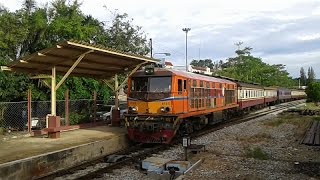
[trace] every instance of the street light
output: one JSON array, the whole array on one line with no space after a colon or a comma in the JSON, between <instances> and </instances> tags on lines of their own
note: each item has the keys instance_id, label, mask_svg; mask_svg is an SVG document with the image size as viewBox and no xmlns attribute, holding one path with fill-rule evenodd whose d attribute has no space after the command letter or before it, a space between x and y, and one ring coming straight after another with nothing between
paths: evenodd
<instances>
[{"instance_id":1,"label":"street light","mask_svg":"<svg viewBox=\"0 0 320 180\"><path fill-rule=\"evenodd\" d=\"M153 56L157 54L164 54L166 56L171 56L171 54L166 52L164 53L154 53Z\"/></svg>"},{"instance_id":2,"label":"street light","mask_svg":"<svg viewBox=\"0 0 320 180\"><path fill-rule=\"evenodd\" d=\"M186 34L186 71L188 71L188 68L187 63L188 65L187 58L187 36L188 32L192 29L190 28L183 28L182 31L184 31Z\"/></svg>"}]
</instances>

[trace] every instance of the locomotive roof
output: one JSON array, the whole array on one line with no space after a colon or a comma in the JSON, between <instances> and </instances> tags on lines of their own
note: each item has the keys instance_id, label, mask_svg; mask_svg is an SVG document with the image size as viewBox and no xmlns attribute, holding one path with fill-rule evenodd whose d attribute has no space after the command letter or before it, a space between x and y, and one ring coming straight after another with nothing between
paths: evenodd
<instances>
[{"instance_id":1,"label":"locomotive roof","mask_svg":"<svg viewBox=\"0 0 320 180\"><path fill-rule=\"evenodd\" d=\"M182 76L193 79L197 79L207 81L213 81L223 83L235 84L235 82L228 80L220 78L218 78L211 76L199 74L194 73L190 72L183 71L179 70L171 69L167 69L177 75Z\"/></svg>"},{"instance_id":2,"label":"locomotive roof","mask_svg":"<svg viewBox=\"0 0 320 180\"><path fill-rule=\"evenodd\" d=\"M169 69L159 68L155 68L155 72L154 75L145 75L143 70L138 71L134 74L132 75L133 77L150 76L172 76L173 74L176 75L192 79L196 79L206 81L212 81L222 83L236 84L235 82L228 80L220 78L216 78L216 77L199 74L194 73L190 72L182 71L183 70Z\"/></svg>"}]
</instances>

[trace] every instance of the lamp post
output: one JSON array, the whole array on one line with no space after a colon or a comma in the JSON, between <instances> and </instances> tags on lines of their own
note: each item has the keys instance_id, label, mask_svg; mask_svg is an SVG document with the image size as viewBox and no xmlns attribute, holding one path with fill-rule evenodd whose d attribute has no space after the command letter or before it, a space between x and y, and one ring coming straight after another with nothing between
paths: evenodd
<instances>
[{"instance_id":1,"label":"lamp post","mask_svg":"<svg viewBox=\"0 0 320 180\"><path fill-rule=\"evenodd\" d=\"M192 29L190 28L183 28L182 31L184 31L186 34L186 71L188 71L188 68L187 63L188 65L187 58L187 36L188 32Z\"/></svg>"},{"instance_id":2,"label":"lamp post","mask_svg":"<svg viewBox=\"0 0 320 180\"><path fill-rule=\"evenodd\" d=\"M150 48L151 58L153 58L153 49L152 38L148 39L150 40Z\"/></svg>"},{"instance_id":3,"label":"lamp post","mask_svg":"<svg viewBox=\"0 0 320 180\"><path fill-rule=\"evenodd\" d=\"M152 57L157 54L164 54L166 56L170 56L172 54L165 52L163 53L154 53L152 56Z\"/></svg>"}]
</instances>

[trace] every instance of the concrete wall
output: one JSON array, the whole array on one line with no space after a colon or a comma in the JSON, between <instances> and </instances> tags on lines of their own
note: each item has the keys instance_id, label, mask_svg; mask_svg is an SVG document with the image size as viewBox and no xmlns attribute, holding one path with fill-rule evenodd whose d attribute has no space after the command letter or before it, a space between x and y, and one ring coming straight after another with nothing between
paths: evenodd
<instances>
[{"instance_id":1,"label":"concrete wall","mask_svg":"<svg viewBox=\"0 0 320 180\"><path fill-rule=\"evenodd\" d=\"M103 140L90 143L49 153L36 156L6 163L0 165L0 180L5 179L14 180L18 179L20 180L37 178L46 175L68 168L70 168L88 161L110 154L117 152L128 146L128 140L126 134L121 136L117 136L107 140Z\"/></svg>"}]
</instances>

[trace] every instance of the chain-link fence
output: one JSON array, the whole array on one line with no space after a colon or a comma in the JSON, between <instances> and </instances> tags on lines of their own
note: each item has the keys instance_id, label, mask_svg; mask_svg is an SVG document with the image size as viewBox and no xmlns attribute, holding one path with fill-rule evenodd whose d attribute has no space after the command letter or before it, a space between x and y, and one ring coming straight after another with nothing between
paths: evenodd
<instances>
[{"instance_id":1,"label":"chain-link fence","mask_svg":"<svg viewBox=\"0 0 320 180\"><path fill-rule=\"evenodd\" d=\"M22 101L24 102L0 102L0 127L2 132L5 130L13 130L22 131L27 129L28 116L27 115L28 110L27 105L27 101Z\"/></svg>"},{"instance_id":2,"label":"chain-link fence","mask_svg":"<svg viewBox=\"0 0 320 180\"><path fill-rule=\"evenodd\" d=\"M78 100L69 100L67 104L65 100L61 100L57 101L56 106L56 115L61 117L61 126L69 125L67 123L68 121L70 125L75 125L93 122L94 120L94 110L95 104L93 99L82 99ZM15 131L24 131L28 130L28 104L27 100L22 102L0 102L0 131L8 130ZM51 113L51 101L31 101L31 129L41 129L46 127L46 119L47 115ZM101 100L97 100L96 103L97 105L106 104L114 104L114 102L109 102L107 103ZM126 102L120 102L121 105ZM97 118L96 121L100 121Z\"/></svg>"}]
</instances>

